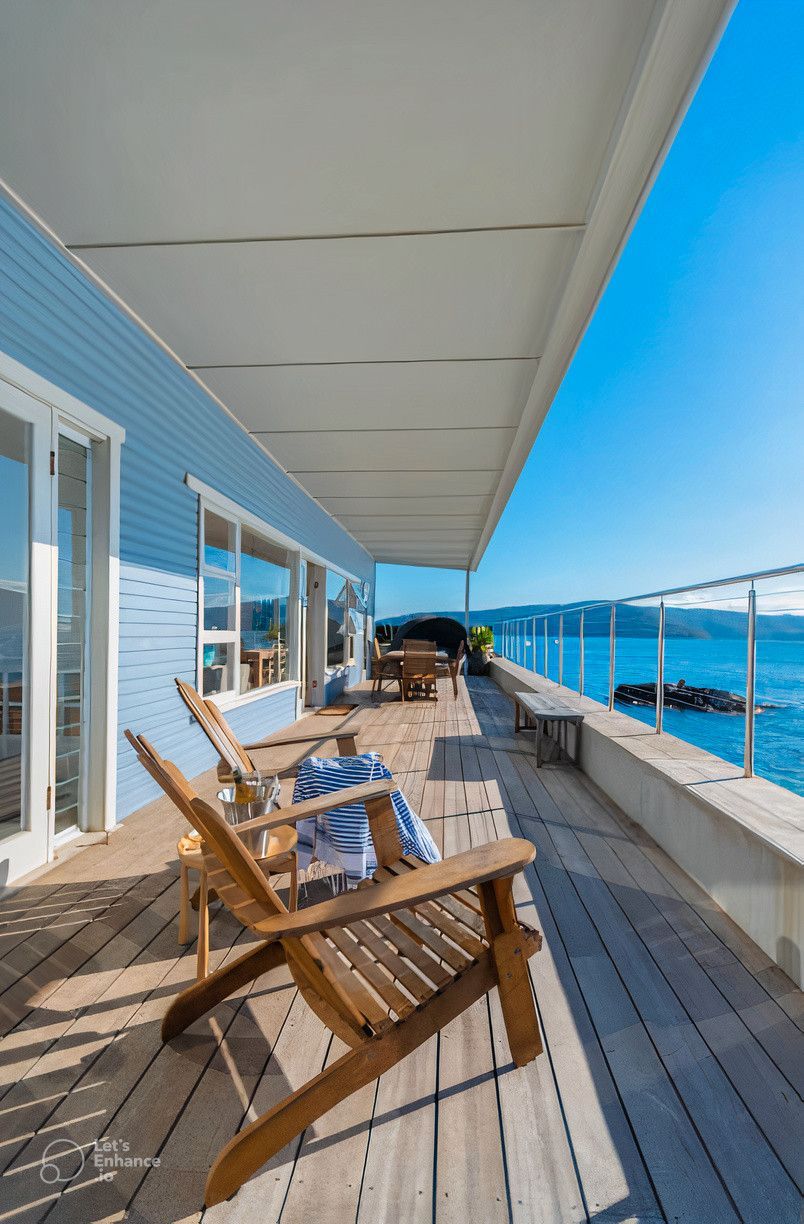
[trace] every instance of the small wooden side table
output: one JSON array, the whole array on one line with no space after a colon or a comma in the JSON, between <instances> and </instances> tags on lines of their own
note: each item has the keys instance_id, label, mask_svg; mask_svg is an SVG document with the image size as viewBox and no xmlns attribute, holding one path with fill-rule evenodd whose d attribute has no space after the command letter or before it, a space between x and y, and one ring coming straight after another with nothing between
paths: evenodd
<instances>
[{"instance_id":1,"label":"small wooden side table","mask_svg":"<svg viewBox=\"0 0 804 1224\"><path fill-rule=\"evenodd\" d=\"M190 889L190 871L197 871L200 877L198 903L197 980L203 980L209 973L209 894L200 835L193 831L179 838L177 849L180 866L180 900L178 942L185 945L191 941L190 926L190 912L192 908ZM298 883L296 846L298 838L296 828L289 826L281 826L271 831L268 847L268 854L257 862L266 875L290 873L289 911L295 911L298 903Z\"/></svg>"}]
</instances>

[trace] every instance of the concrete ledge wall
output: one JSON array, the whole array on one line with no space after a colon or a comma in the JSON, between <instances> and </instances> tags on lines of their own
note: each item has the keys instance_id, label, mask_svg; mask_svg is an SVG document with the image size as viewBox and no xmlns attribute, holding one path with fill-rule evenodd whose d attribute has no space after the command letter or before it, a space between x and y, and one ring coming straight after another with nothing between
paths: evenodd
<instances>
[{"instance_id":1,"label":"concrete ledge wall","mask_svg":"<svg viewBox=\"0 0 804 1224\"><path fill-rule=\"evenodd\" d=\"M735 766L667 734L657 735L643 723L573 692L504 659L492 660L491 676L504 692L531 691L553 696L585 713L578 761L585 774L668 853L800 987L804 984L802 968L804 941L804 799L764 779L744 779Z\"/></svg>"}]
</instances>

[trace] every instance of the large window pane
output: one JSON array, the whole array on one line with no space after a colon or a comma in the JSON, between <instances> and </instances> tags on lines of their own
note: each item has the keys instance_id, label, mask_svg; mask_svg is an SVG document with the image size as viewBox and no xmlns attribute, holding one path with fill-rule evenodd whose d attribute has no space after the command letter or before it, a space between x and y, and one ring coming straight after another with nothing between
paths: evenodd
<instances>
[{"instance_id":1,"label":"large window pane","mask_svg":"<svg viewBox=\"0 0 804 1224\"><path fill-rule=\"evenodd\" d=\"M291 575L287 552L246 529L242 529L240 572L241 594L241 692L286 680L288 676L288 608Z\"/></svg>"},{"instance_id":2,"label":"large window pane","mask_svg":"<svg viewBox=\"0 0 804 1224\"><path fill-rule=\"evenodd\" d=\"M235 588L234 581L205 576L203 584L204 588L204 630L235 631Z\"/></svg>"},{"instance_id":3,"label":"large window pane","mask_svg":"<svg viewBox=\"0 0 804 1224\"><path fill-rule=\"evenodd\" d=\"M205 565L235 573L236 525L207 509L204 514L204 559Z\"/></svg>"},{"instance_id":4,"label":"large window pane","mask_svg":"<svg viewBox=\"0 0 804 1224\"><path fill-rule=\"evenodd\" d=\"M347 582L342 576L327 570L326 586L327 604L327 667L337 667L344 664L344 636L346 627L347 607Z\"/></svg>"},{"instance_id":5,"label":"large window pane","mask_svg":"<svg viewBox=\"0 0 804 1224\"><path fill-rule=\"evenodd\" d=\"M29 426L0 410L0 487L2 491L2 513L0 517L0 838L16 833L22 826L22 795L21 784L22 738L25 707L28 697L24 662L29 611Z\"/></svg>"}]
</instances>

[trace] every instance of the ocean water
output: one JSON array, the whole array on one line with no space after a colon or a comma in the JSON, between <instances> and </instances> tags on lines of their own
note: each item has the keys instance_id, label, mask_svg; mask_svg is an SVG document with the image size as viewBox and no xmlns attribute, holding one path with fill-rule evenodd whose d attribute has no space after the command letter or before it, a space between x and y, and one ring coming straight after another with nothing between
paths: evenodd
<instances>
[{"instance_id":1,"label":"ocean water","mask_svg":"<svg viewBox=\"0 0 804 1224\"><path fill-rule=\"evenodd\" d=\"M771 706L755 716L755 773L804 796L804 641L761 641L757 642L756 701ZM746 676L746 644L740 640L711 640L668 638L665 645L665 682L677 682L682 677L688 684L726 689L744 695ZM663 728L669 733L694 744L741 768L744 756L745 716L665 709ZM652 639L617 637L614 684L656 682L656 643ZM585 694L603 702L608 700L609 643L607 637L585 637ZM563 684L577 689L579 666L579 638L568 636L564 640ZM529 669L533 664L532 637L523 631L508 654ZM618 704L619 709L653 726L655 719L654 708ZM558 680L558 647L553 636L548 639L548 678ZM536 645L536 670L544 672L544 638L539 632Z\"/></svg>"}]
</instances>

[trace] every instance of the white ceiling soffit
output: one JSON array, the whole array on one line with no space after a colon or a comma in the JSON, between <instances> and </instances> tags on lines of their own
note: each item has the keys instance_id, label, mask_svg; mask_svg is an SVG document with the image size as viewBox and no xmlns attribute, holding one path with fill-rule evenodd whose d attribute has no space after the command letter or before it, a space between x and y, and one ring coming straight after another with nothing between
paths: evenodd
<instances>
[{"instance_id":1,"label":"white ceiling soffit","mask_svg":"<svg viewBox=\"0 0 804 1224\"><path fill-rule=\"evenodd\" d=\"M433 0L279 3L274 0L58 0L5 0L0 21L0 173L10 189L190 367L255 437L380 561L476 568L661 159L732 7L732 0Z\"/></svg>"}]
</instances>

